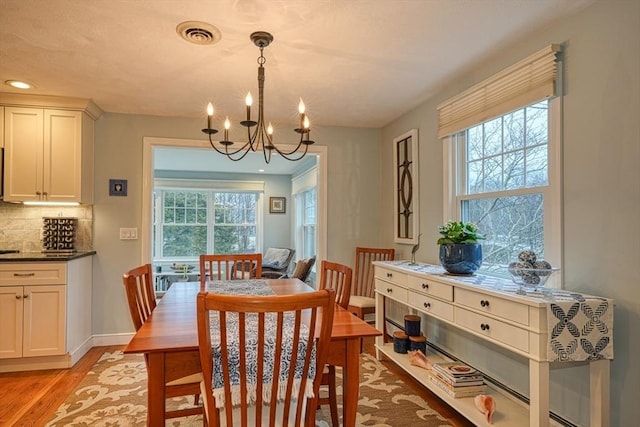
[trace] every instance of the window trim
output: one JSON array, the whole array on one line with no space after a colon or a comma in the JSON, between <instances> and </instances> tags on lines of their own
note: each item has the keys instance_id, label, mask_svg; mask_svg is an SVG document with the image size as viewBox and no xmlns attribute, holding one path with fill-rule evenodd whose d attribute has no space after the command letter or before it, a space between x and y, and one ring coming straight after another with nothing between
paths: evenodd
<instances>
[{"instance_id":1,"label":"window trim","mask_svg":"<svg viewBox=\"0 0 640 427\"><path fill-rule=\"evenodd\" d=\"M171 147L175 148L186 147L210 149L209 141L188 139L156 137L144 136L143 141L142 166L142 196L140 239L140 255L141 263L151 262L151 236L153 228L151 213L153 206L153 193L154 167L153 154L155 148ZM327 225L328 213L327 201L328 197L327 187L328 167L328 146L314 144L308 147L308 155L317 155L318 184L317 193L318 200L317 259L321 260L326 258L328 229ZM282 145L284 149L293 149L296 145Z\"/></svg>"}]
</instances>

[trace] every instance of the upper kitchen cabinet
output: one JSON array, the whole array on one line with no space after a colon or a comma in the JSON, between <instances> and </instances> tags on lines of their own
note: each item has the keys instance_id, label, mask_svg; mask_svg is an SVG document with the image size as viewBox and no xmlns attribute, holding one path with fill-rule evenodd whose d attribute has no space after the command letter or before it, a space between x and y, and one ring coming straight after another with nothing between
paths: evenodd
<instances>
[{"instance_id":1,"label":"upper kitchen cabinet","mask_svg":"<svg viewBox=\"0 0 640 427\"><path fill-rule=\"evenodd\" d=\"M72 98L65 98L0 94L0 104L4 104L4 141L5 151L4 174L4 200L20 202L34 201L43 202L77 202L90 205L93 201L94 121L102 111L91 101Z\"/></svg>"}]
</instances>

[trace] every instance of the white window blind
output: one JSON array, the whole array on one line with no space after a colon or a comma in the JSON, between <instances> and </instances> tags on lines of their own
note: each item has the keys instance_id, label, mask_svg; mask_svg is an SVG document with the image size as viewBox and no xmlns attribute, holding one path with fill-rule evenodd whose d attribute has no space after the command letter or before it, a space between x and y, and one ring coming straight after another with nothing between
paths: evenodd
<instances>
[{"instance_id":1,"label":"white window blind","mask_svg":"<svg viewBox=\"0 0 640 427\"><path fill-rule=\"evenodd\" d=\"M461 93L438 105L439 117L438 137L442 138L453 134L485 121L541 100L556 96L557 62L556 54L560 51L560 45L552 44Z\"/></svg>"}]
</instances>

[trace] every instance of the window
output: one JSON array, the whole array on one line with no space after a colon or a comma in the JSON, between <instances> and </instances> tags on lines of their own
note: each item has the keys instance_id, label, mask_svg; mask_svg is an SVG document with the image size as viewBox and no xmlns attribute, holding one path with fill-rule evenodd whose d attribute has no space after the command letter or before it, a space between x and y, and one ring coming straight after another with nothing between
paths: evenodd
<instances>
[{"instance_id":1,"label":"window","mask_svg":"<svg viewBox=\"0 0 640 427\"><path fill-rule=\"evenodd\" d=\"M316 255L316 239L317 211L316 206L317 202L316 191L315 187L306 191L296 194L296 206L297 210L296 215L297 219L296 224L296 247L302 250L297 249L300 258L307 258Z\"/></svg>"},{"instance_id":2,"label":"window","mask_svg":"<svg viewBox=\"0 0 640 427\"><path fill-rule=\"evenodd\" d=\"M504 273L504 266L516 259L519 252L525 249L531 249L542 259L546 259L544 224L547 201L545 195L551 191L549 171L549 101L543 101L480 124L452 136L455 154L454 177L456 184L455 204L452 208L462 220L476 223L488 237L483 243L483 270Z\"/></svg>"},{"instance_id":3,"label":"window","mask_svg":"<svg viewBox=\"0 0 640 427\"><path fill-rule=\"evenodd\" d=\"M181 189L156 189L154 197L153 260L193 259L204 253L253 253L258 251L258 213L260 192L231 192L227 191L179 188Z\"/></svg>"},{"instance_id":4,"label":"window","mask_svg":"<svg viewBox=\"0 0 640 427\"><path fill-rule=\"evenodd\" d=\"M445 220L457 219L476 223L487 238L482 242L483 252L482 272L507 276L506 267L522 250L529 249L555 266L561 266L561 230L560 169L559 162L560 142L561 98L555 96L556 64L556 48L551 46L439 106L440 112L440 136L445 136ZM510 97L506 90L515 87L508 81L517 81L520 87L529 87L521 81L528 81L530 71L522 71L535 62L534 70L544 69L546 74L530 80L530 86L542 80L547 82L543 89ZM473 115L468 112L479 105L489 105L492 99L502 98L501 102L483 110L479 106ZM521 72L517 80L513 75ZM560 286L558 281L550 286Z\"/></svg>"}]
</instances>

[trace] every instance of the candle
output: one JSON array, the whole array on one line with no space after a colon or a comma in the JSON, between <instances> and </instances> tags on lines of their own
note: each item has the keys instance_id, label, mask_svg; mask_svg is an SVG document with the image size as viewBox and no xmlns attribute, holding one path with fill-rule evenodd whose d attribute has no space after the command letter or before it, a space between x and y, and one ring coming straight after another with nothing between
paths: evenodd
<instances>
[{"instance_id":1,"label":"candle","mask_svg":"<svg viewBox=\"0 0 640 427\"><path fill-rule=\"evenodd\" d=\"M267 131L268 135L272 135L273 133L273 128L271 122L269 122L267 129Z\"/></svg>"},{"instance_id":2,"label":"candle","mask_svg":"<svg viewBox=\"0 0 640 427\"><path fill-rule=\"evenodd\" d=\"M252 97L250 92L248 92L248 93L245 100L247 108L246 107L247 121L250 121L250 111L252 103Z\"/></svg>"},{"instance_id":3,"label":"candle","mask_svg":"<svg viewBox=\"0 0 640 427\"><path fill-rule=\"evenodd\" d=\"M298 109L300 116L300 128L302 129L304 121L305 115L305 105L302 99L300 97L300 103L299 101Z\"/></svg>"},{"instance_id":4,"label":"candle","mask_svg":"<svg viewBox=\"0 0 640 427\"><path fill-rule=\"evenodd\" d=\"M224 135L224 140L227 141L228 139L228 131L230 128L230 122L228 116L227 116L224 123L225 132Z\"/></svg>"},{"instance_id":5,"label":"candle","mask_svg":"<svg viewBox=\"0 0 640 427\"><path fill-rule=\"evenodd\" d=\"M207 106L207 129L211 129L211 121L214 110L213 106L211 102L209 102Z\"/></svg>"}]
</instances>

